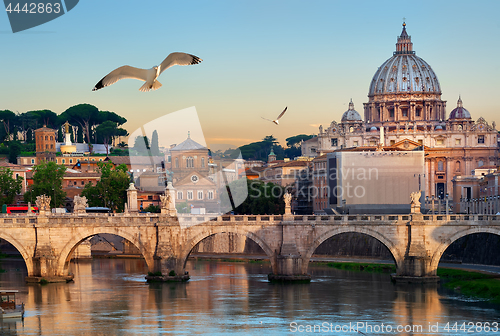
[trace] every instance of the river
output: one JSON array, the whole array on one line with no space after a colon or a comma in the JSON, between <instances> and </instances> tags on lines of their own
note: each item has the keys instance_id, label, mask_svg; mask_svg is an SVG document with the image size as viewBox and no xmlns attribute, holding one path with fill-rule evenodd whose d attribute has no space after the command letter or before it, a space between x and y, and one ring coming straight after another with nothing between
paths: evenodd
<instances>
[{"instance_id":1,"label":"river","mask_svg":"<svg viewBox=\"0 0 500 336\"><path fill-rule=\"evenodd\" d=\"M96 259L91 262L79 262L71 265L76 281L66 284L25 284L24 279L26 273L23 261L4 261L1 266L8 271L0 275L0 288L20 290L18 300L25 303L26 311L24 320L0 321L0 334L5 335L205 335L313 334L321 332L340 335L470 335L471 330L478 335L500 334L500 326L495 330L495 323L500 322L500 307L478 300L470 300L437 285L397 285L392 283L388 274L356 272L317 266L309 267L313 279L310 284L272 284L267 281L267 274L271 272L269 264L189 260L186 267L192 278L186 283L147 284L144 278L147 269L142 259ZM470 328L469 322L484 324ZM485 332L485 322L489 323L490 331Z\"/></svg>"}]
</instances>

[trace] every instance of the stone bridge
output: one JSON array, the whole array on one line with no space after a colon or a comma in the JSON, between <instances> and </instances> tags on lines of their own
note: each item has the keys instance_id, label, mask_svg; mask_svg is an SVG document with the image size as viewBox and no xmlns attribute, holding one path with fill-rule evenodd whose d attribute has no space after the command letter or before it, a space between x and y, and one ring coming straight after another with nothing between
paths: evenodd
<instances>
[{"instance_id":1,"label":"stone bridge","mask_svg":"<svg viewBox=\"0 0 500 336\"><path fill-rule=\"evenodd\" d=\"M28 274L27 281L38 281L43 278L49 281L62 281L71 279L68 267L73 252L82 241L96 234L107 233L123 237L136 246L142 254L150 272L160 272L164 275L174 271L176 275L184 275L186 261L193 248L202 240L217 233L234 233L248 237L260 246L270 259L273 272L270 279L290 280L307 278L309 260L319 245L330 237L343 233L354 232L365 234L379 240L392 254L397 270L395 279L405 281L437 281L436 270L442 254L451 243L464 236L475 233L491 233L500 235L500 215L424 215L420 214L402 215L285 216L221 216L214 218L202 215L182 218L182 226L178 218L159 214L86 214L70 214L29 216L25 214L0 215L0 236L17 248L26 263ZM203 223L189 225L190 218L197 223Z\"/></svg>"}]
</instances>

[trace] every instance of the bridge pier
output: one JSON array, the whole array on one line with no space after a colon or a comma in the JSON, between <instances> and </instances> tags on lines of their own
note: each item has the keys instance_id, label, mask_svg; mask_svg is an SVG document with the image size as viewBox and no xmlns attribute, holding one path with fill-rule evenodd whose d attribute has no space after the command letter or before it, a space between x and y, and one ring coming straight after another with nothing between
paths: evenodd
<instances>
[{"instance_id":1,"label":"bridge pier","mask_svg":"<svg viewBox=\"0 0 500 336\"><path fill-rule=\"evenodd\" d=\"M277 250L273 256L274 261L273 273L268 275L268 280L272 282L310 282L311 276L303 272L303 259L297 247L295 227L290 226L293 222L293 217L286 218L290 216L284 216L284 220L281 225L282 229L283 238L281 242L281 248L279 253Z\"/></svg>"},{"instance_id":2,"label":"bridge pier","mask_svg":"<svg viewBox=\"0 0 500 336\"><path fill-rule=\"evenodd\" d=\"M35 255L32 259L33 267L33 272L25 278L26 282L30 283L51 282L68 282L73 280L74 276L73 274L63 275L58 274L57 267L57 259L50 245L46 245L41 247L36 248Z\"/></svg>"},{"instance_id":3,"label":"bridge pier","mask_svg":"<svg viewBox=\"0 0 500 336\"><path fill-rule=\"evenodd\" d=\"M434 283L439 282L440 278L436 274L437 269L432 267L431 263L432 259L426 248L426 227L421 214L412 214L412 220L407 225L407 240L408 240L406 252L402 261L397 269L397 273L392 275L393 281L411 283Z\"/></svg>"}]
</instances>

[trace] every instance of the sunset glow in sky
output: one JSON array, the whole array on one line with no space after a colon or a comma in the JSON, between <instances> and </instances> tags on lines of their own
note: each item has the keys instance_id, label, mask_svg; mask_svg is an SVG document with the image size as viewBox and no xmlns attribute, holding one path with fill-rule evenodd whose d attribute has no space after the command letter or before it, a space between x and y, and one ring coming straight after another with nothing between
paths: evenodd
<instances>
[{"instance_id":1,"label":"sunset glow in sky","mask_svg":"<svg viewBox=\"0 0 500 336\"><path fill-rule=\"evenodd\" d=\"M6 12L0 14L0 108L22 113L30 110L49 109L59 114L75 104L90 103L102 110L114 111L128 119L124 127L131 133L142 125L175 111L195 106L208 144L222 143L240 145L259 140L272 133L284 146L287 137L303 133L310 134L317 133L319 125L328 126L333 119L339 121L351 98L362 116L371 79L380 65L392 56L404 16L417 55L430 64L439 79L448 113L455 107L459 95L475 121L482 115L490 124L494 119L498 123L498 99L500 68L498 60L500 53L500 1L424 1L412 2L390 1L232 1L142 1L82 0L73 10L53 21L29 30L12 34ZM199 65L171 68L158 77L163 86L157 91L139 92L142 82L130 79L124 80L96 92L91 91L94 85L111 70L123 65L147 68L157 65L170 53L175 51L191 53L204 59ZM278 127L260 117L274 119L287 105L289 109Z\"/></svg>"}]
</instances>

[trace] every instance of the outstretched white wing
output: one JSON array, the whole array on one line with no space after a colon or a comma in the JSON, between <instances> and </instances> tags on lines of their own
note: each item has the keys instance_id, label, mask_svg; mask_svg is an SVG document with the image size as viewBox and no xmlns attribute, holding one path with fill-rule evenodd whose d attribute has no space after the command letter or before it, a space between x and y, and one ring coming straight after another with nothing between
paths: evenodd
<instances>
[{"instance_id":1,"label":"outstretched white wing","mask_svg":"<svg viewBox=\"0 0 500 336\"><path fill-rule=\"evenodd\" d=\"M175 65L191 65L198 64L203 60L198 57L190 54L179 52L174 52L170 54L163 60L163 61L160 66L160 74L167 69Z\"/></svg>"},{"instance_id":2,"label":"outstretched white wing","mask_svg":"<svg viewBox=\"0 0 500 336\"><path fill-rule=\"evenodd\" d=\"M274 121L263 117L261 117L262 119L267 120L271 122L275 122Z\"/></svg>"},{"instance_id":3,"label":"outstretched white wing","mask_svg":"<svg viewBox=\"0 0 500 336\"><path fill-rule=\"evenodd\" d=\"M148 72L153 70L142 69L129 66L123 66L114 70L100 80L95 86L92 91L95 91L107 86L111 85L122 79L129 78L137 79L139 80L146 81L148 76Z\"/></svg>"},{"instance_id":4,"label":"outstretched white wing","mask_svg":"<svg viewBox=\"0 0 500 336\"><path fill-rule=\"evenodd\" d=\"M287 109L287 107L285 107L285 108L280 114L277 118L276 120L279 120L285 113Z\"/></svg>"}]
</instances>

